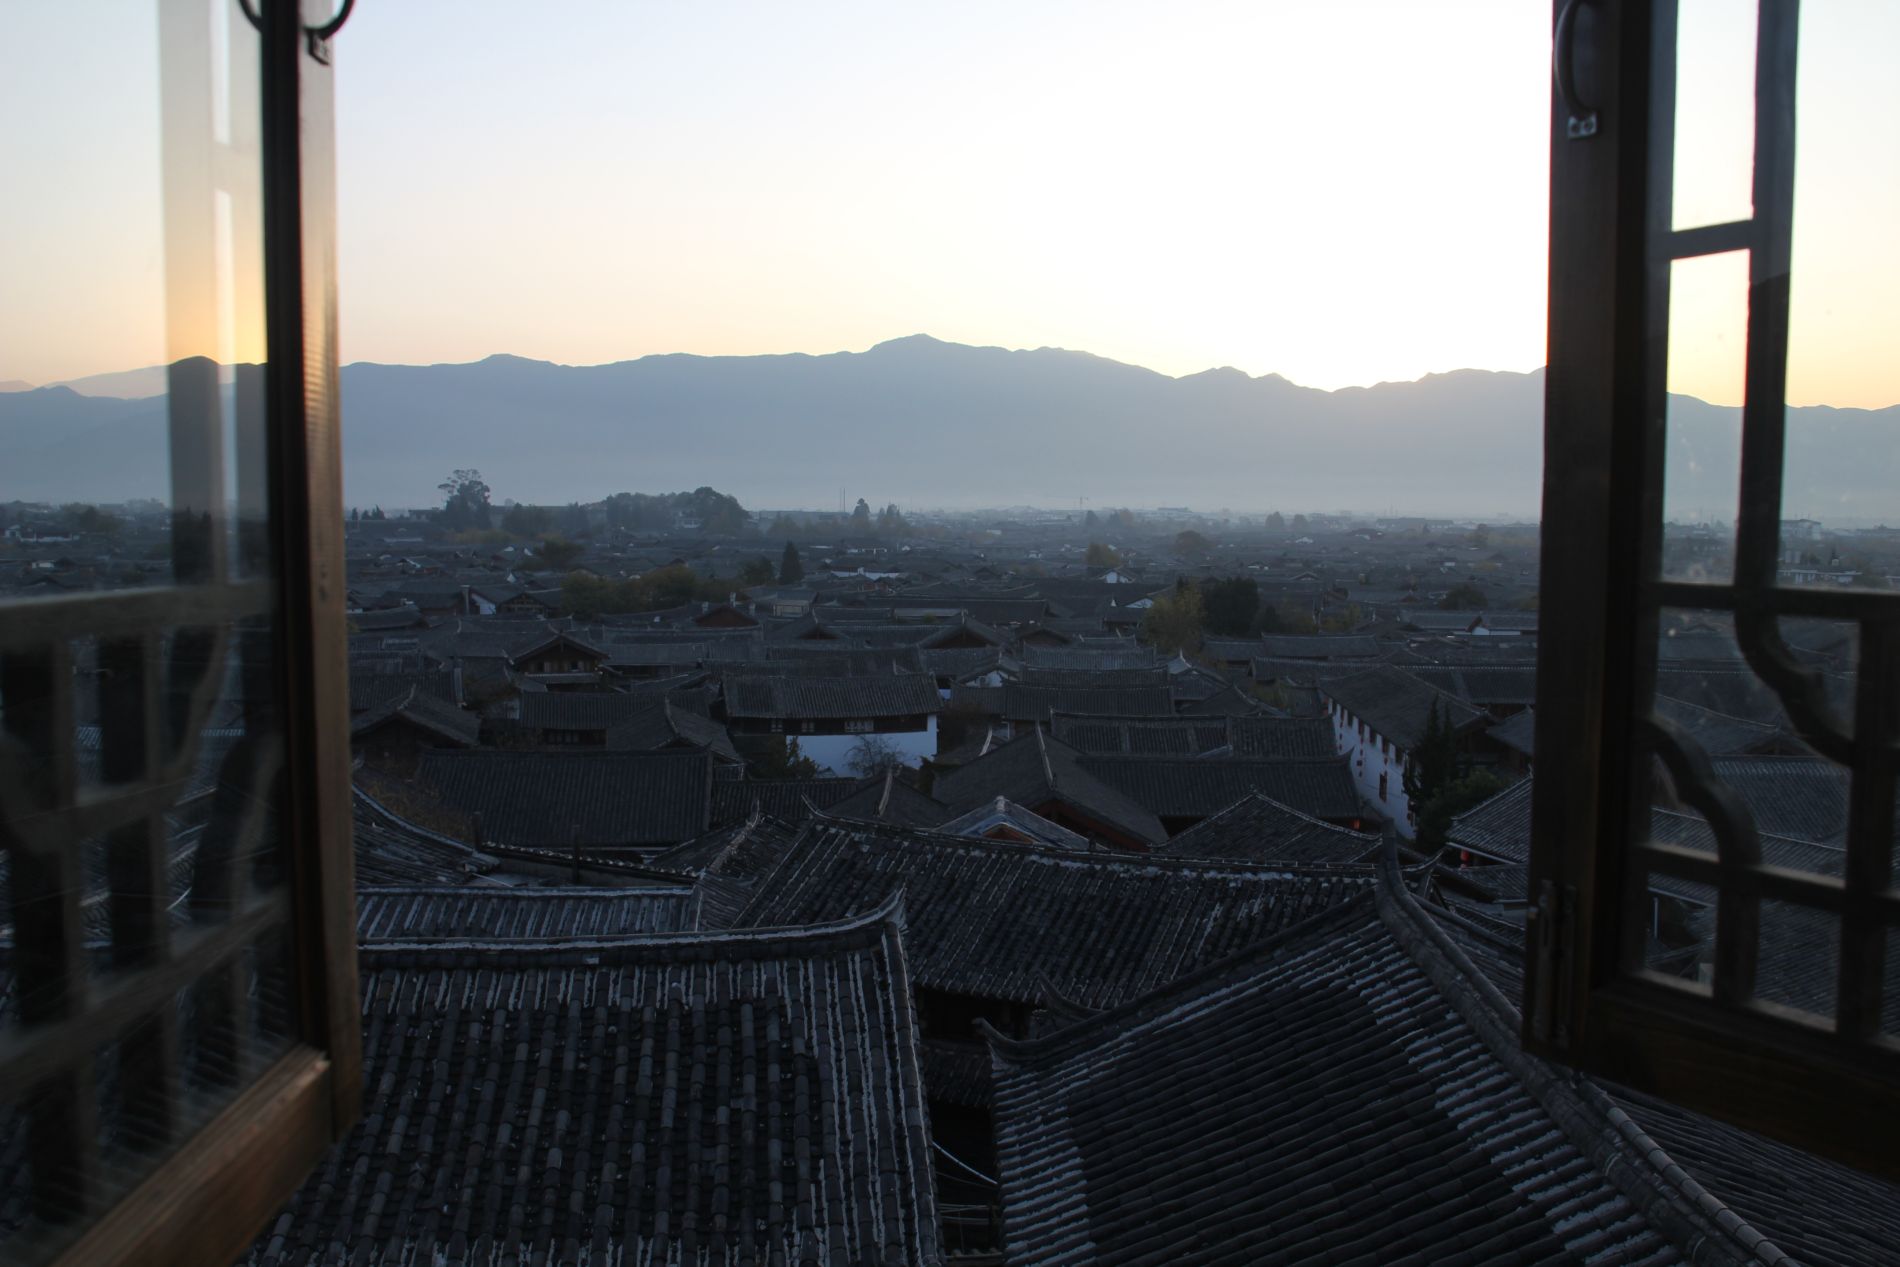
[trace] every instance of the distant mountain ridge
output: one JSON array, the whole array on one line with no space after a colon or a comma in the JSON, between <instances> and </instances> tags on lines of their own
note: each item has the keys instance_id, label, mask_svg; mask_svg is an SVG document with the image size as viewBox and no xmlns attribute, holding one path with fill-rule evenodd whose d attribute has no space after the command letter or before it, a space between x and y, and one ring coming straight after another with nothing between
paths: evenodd
<instances>
[{"instance_id":1,"label":"distant mountain ridge","mask_svg":"<svg viewBox=\"0 0 1900 1267\"><path fill-rule=\"evenodd\" d=\"M964 346L917 335L854 352L711 357L671 353L598 366L568 366L505 355L465 364L410 366L357 362L342 369L346 501L395 507L427 504L450 468L479 467L499 498L555 503L593 500L612 492L717 485L752 506L834 506L839 493L907 506L1108 505L1375 510L1451 514L1536 513L1541 494L1542 374L1461 370L1404 382L1326 391L1223 367L1177 378L1077 351ZM113 500L166 494L162 398L116 399L56 387L0 394L0 498ZM1875 411L1818 407L1790 410L1788 514L1900 520L1900 406ZM1739 410L1672 397L1669 506L1678 517L1732 515Z\"/></svg>"}]
</instances>

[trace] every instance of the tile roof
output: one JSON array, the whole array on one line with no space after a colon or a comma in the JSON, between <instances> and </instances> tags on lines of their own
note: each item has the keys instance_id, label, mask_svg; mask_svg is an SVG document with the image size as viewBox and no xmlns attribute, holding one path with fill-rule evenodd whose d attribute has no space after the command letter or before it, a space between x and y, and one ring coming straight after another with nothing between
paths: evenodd
<instances>
[{"instance_id":1,"label":"tile roof","mask_svg":"<svg viewBox=\"0 0 1900 1267\"><path fill-rule=\"evenodd\" d=\"M1229 718L1228 723L1234 757L1294 759L1318 759L1337 755L1337 745L1330 722L1324 718L1250 716Z\"/></svg>"},{"instance_id":2,"label":"tile roof","mask_svg":"<svg viewBox=\"0 0 1900 1267\"><path fill-rule=\"evenodd\" d=\"M597 940L693 930L692 889L684 886L641 888L563 887L515 888L465 885L452 887L359 886L356 899L358 939L364 945L395 941L442 941Z\"/></svg>"},{"instance_id":3,"label":"tile roof","mask_svg":"<svg viewBox=\"0 0 1900 1267\"><path fill-rule=\"evenodd\" d=\"M424 751L416 779L453 809L482 816L482 839L508 845L558 849L578 843L585 849L650 848L677 844L707 830L713 784L711 756L699 751L642 753L600 752L447 751Z\"/></svg>"},{"instance_id":4,"label":"tile roof","mask_svg":"<svg viewBox=\"0 0 1900 1267\"><path fill-rule=\"evenodd\" d=\"M1726 715L1685 701L1659 696L1654 703L1654 711L1687 733L1710 756L1741 755L1792 739L1790 732L1779 726Z\"/></svg>"},{"instance_id":5,"label":"tile roof","mask_svg":"<svg viewBox=\"0 0 1900 1267\"><path fill-rule=\"evenodd\" d=\"M1085 754L1194 756L1225 748L1231 743L1227 718L1087 717L1056 713L1050 717L1051 735Z\"/></svg>"},{"instance_id":6,"label":"tile roof","mask_svg":"<svg viewBox=\"0 0 1900 1267\"><path fill-rule=\"evenodd\" d=\"M560 730L604 731L654 707L665 696L646 692L637 694L617 691L575 691L571 692L535 692L521 694L518 705L518 722L525 727Z\"/></svg>"},{"instance_id":7,"label":"tile roof","mask_svg":"<svg viewBox=\"0 0 1900 1267\"><path fill-rule=\"evenodd\" d=\"M1015 673L1015 680L1023 685L1044 687L1110 690L1138 687L1167 687L1172 676L1164 665L1151 667L1119 669L1065 669L1025 666Z\"/></svg>"},{"instance_id":8,"label":"tile roof","mask_svg":"<svg viewBox=\"0 0 1900 1267\"><path fill-rule=\"evenodd\" d=\"M1038 1003L1050 986L1087 1007L1119 1002L1339 903L1372 885L1372 867L1268 867L1095 853L838 821L817 820L807 825L759 886L741 921L748 926L799 924L875 908L901 889L910 919L905 942L913 976L921 986L991 999Z\"/></svg>"},{"instance_id":9,"label":"tile roof","mask_svg":"<svg viewBox=\"0 0 1900 1267\"><path fill-rule=\"evenodd\" d=\"M1172 693L1167 686L1156 686L1097 689L1082 687L1049 687L1010 683L1002 687L1001 716L1010 721L1048 724L1052 712L1080 716L1151 717L1172 717L1175 712Z\"/></svg>"},{"instance_id":10,"label":"tile roof","mask_svg":"<svg viewBox=\"0 0 1900 1267\"><path fill-rule=\"evenodd\" d=\"M1900 1241L1900 1187L1635 1092L1609 1086L1609 1094L1673 1160L1778 1249L1799 1263L1835 1267L1891 1267Z\"/></svg>"},{"instance_id":11,"label":"tile roof","mask_svg":"<svg viewBox=\"0 0 1900 1267\"><path fill-rule=\"evenodd\" d=\"M1092 850L1093 844L1088 838L1071 831L999 796L991 803L979 806L938 826L936 830L943 834L1004 839L1026 838L1038 843L1085 852ZM1019 834L999 836L993 835L998 829Z\"/></svg>"},{"instance_id":12,"label":"tile roof","mask_svg":"<svg viewBox=\"0 0 1900 1267\"><path fill-rule=\"evenodd\" d=\"M1500 666L1412 665L1403 670L1476 708L1501 707L1529 707L1536 702L1536 666Z\"/></svg>"},{"instance_id":13,"label":"tile roof","mask_svg":"<svg viewBox=\"0 0 1900 1267\"><path fill-rule=\"evenodd\" d=\"M1027 667L1068 670L1111 670L1152 668L1164 663L1152 649L1135 645L1132 641L1116 639L1117 646L1045 647L1031 644L1023 647L1023 660Z\"/></svg>"},{"instance_id":14,"label":"tile roof","mask_svg":"<svg viewBox=\"0 0 1900 1267\"><path fill-rule=\"evenodd\" d=\"M1320 683L1321 692L1384 737L1408 751L1416 747L1425 732L1431 709L1436 705L1442 722L1454 730L1472 726L1484 718L1484 712L1403 670L1385 665L1343 678Z\"/></svg>"},{"instance_id":15,"label":"tile roof","mask_svg":"<svg viewBox=\"0 0 1900 1267\"><path fill-rule=\"evenodd\" d=\"M664 699L610 728L605 733L605 746L611 750L650 751L678 744L686 744L707 751L722 761L736 764L744 762L724 726L688 709L675 705L671 700Z\"/></svg>"},{"instance_id":16,"label":"tile roof","mask_svg":"<svg viewBox=\"0 0 1900 1267\"><path fill-rule=\"evenodd\" d=\"M824 810L857 793L862 787L861 779L840 777L779 780L718 780L712 789L712 821L714 825L740 823L752 817L756 811L790 822L803 822L814 808Z\"/></svg>"},{"instance_id":17,"label":"tile roof","mask_svg":"<svg viewBox=\"0 0 1900 1267\"><path fill-rule=\"evenodd\" d=\"M1722 1221L1698 1187L1680 1180L1592 1085L1575 1085L1517 1048L1515 1016L1452 936L1394 883L1140 1000L1033 1041L993 1039L998 1150L1011 1262L1030 1264L1260 1263L1615 1264L1685 1262L1691 1249L1713 1261L1750 1260L1750 1230Z\"/></svg>"},{"instance_id":18,"label":"tile roof","mask_svg":"<svg viewBox=\"0 0 1900 1267\"><path fill-rule=\"evenodd\" d=\"M460 705L456 672L450 669L390 672L371 671L353 664L349 677L350 707L355 714L367 711L392 700L406 698L412 689L450 705Z\"/></svg>"},{"instance_id":19,"label":"tile roof","mask_svg":"<svg viewBox=\"0 0 1900 1267\"><path fill-rule=\"evenodd\" d=\"M361 789L352 787L352 810L356 884L360 885L459 885L472 877L496 871L499 860L464 843L433 833L425 832L399 820L369 798Z\"/></svg>"},{"instance_id":20,"label":"tile roof","mask_svg":"<svg viewBox=\"0 0 1900 1267\"><path fill-rule=\"evenodd\" d=\"M1535 718L1535 709L1526 708L1491 726L1485 732L1488 738L1514 751L1529 757L1534 756Z\"/></svg>"},{"instance_id":21,"label":"tile roof","mask_svg":"<svg viewBox=\"0 0 1900 1267\"><path fill-rule=\"evenodd\" d=\"M1045 736L1038 726L1004 744L996 746L957 769L940 775L933 787L933 796L959 814L1004 798L1048 816L1048 807L1059 802L1083 817L1152 845L1166 839L1166 829L1152 810L1090 772L1074 748Z\"/></svg>"},{"instance_id":22,"label":"tile roof","mask_svg":"<svg viewBox=\"0 0 1900 1267\"><path fill-rule=\"evenodd\" d=\"M1262 640L1258 638L1247 639L1205 638L1200 651L1207 658L1235 664L1246 663L1259 656L1266 654Z\"/></svg>"},{"instance_id":23,"label":"tile roof","mask_svg":"<svg viewBox=\"0 0 1900 1267\"><path fill-rule=\"evenodd\" d=\"M1819 757L1779 756L1734 756L1717 758L1711 762L1714 773L1745 801L1759 831L1818 843L1843 844L1847 825L1848 774L1844 768Z\"/></svg>"},{"instance_id":24,"label":"tile roof","mask_svg":"<svg viewBox=\"0 0 1900 1267\"><path fill-rule=\"evenodd\" d=\"M1356 661L1328 661L1287 658L1256 657L1249 662L1249 674L1257 682L1290 682L1310 685L1317 682L1327 682L1351 677L1365 671L1366 664Z\"/></svg>"},{"instance_id":25,"label":"tile roof","mask_svg":"<svg viewBox=\"0 0 1900 1267\"><path fill-rule=\"evenodd\" d=\"M1208 818L1257 791L1314 818L1353 820L1365 816L1357 791L1343 757L1331 756L1313 760L1255 760L1221 757L1178 758L1093 756L1080 759L1081 768L1161 818Z\"/></svg>"},{"instance_id":26,"label":"tile roof","mask_svg":"<svg viewBox=\"0 0 1900 1267\"><path fill-rule=\"evenodd\" d=\"M389 697L379 704L355 715L351 721L352 737L366 735L392 721L399 719L428 732L451 744L466 747L476 744L480 736L482 721L480 716L424 692L420 686L412 685L404 695Z\"/></svg>"},{"instance_id":27,"label":"tile roof","mask_svg":"<svg viewBox=\"0 0 1900 1267\"><path fill-rule=\"evenodd\" d=\"M1529 859L1531 800L1533 780L1525 777L1465 813L1454 818L1446 834L1448 844L1467 849L1502 862L1527 863Z\"/></svg>"},{"instance_id":28,"label":"tile roof","mask_svg":"<svg viewBox=\"0 0 1900 1267\"><path fill-rule=\"evenodd\" d=\"M361 1121L333 1148L252 1248L246 1261L256 1267L336 1261L378 1267L424 1263L940 1263L930 1147L899 913L887 906L854 921L824 927L520 947L415 943L366 948L360 954L365 1106Z\"/></svg>"},{"instance_id":29,"label":"tile roof","mask_svg":"<svg viewBox=\"0 0 1900 1267\"><path fill-rule=\"evenodd\" d=\"M1277 658L1329 660L1378 659L1384 649L1378 639L1361 635L1281 635L1269 634L1261 636L1260 643L1265 649L1254 654Z\"/></svg>"},{"instance_id":30,"label":"tile roof","mask_svg":"<svg viewBox=\"0 0 1900 1267\"><path fill-rule=\"evenodd\" d=\"M729 717L767 719L841 719L907 717L933 714L942 711L942 701L932 676L924 673L872 677L804 678L742 676L726 680L725 705Z\"/></svg>"},{"instance_id":31,"label":"tile roof","mask_svg":"<svg viewBox=\"0 0 1900 1267\"><path fill-rule=\"evenodd\" d=\"M913 827L934 827L952 816L952 810L899 777L893 767L881 775L864 780L860 790L830 805L825 812L833 816L891 823Z\"/></svg>"},{"instance_id":32,"label":"tile roof","mask_svg":"<svg viewBox=\"0 0 1900 1267\"><path fill-rule=\"evenodd\" d=\"M1230 860L1269 864L1352 863L1367 861L1380 842L1376 834L1349 830L1308 816L1257 791L1222 811L1185 830L1154 851L1164 856Z\"/></svg>"},{"instance_id":33,"label":"tile roof","mask_svg":"<svg viewBox=\"0 0 1900 1267\"><path fill-rule=\"evenodd\" d=\"M1771 1262L1779 1252L1803 1264L1874 1267L1892 1262L1892 1247L1900 1242L1900 1186L1610 1083L1602 1090L1688 1175L1767 1240L1757 1257ZM1491 936L1466 935L1458 939L1477 967L1499 987L1514 1032L1517 1012L1508 1004L1522 996L1523 930L1519 925L1500 928ZM1469 868L1459 874L1489 879L1492 871L1516 876L1498 887L1523 895L1522 868ZM1766 968L1786 949L1765 923L1763 952ZM1896 1023L1891 1009L1885 1023L1890 1033Z\"/></svg>"}]
</instances>

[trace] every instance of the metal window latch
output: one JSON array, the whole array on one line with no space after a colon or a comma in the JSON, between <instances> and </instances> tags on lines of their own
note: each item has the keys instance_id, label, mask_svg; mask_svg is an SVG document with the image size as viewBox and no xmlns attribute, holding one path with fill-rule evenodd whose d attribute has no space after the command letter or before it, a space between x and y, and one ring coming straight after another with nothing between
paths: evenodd
<instances>
[{"instance_id":1,"label":"metal window latch","mask_svg":"<svg viewBox=\"0 0 1900 1267\"><path fill-rule=\"evenodd\" d=\"M1598 111L1581 100L1576 83L1576 29L1581 12L1591 0L1567 0L1557 19L1553 42L1553 72L1558 92L1568 116L1566 130L1570 140L1586 139L1597 134L1599 125Z\"/></svg>"},{"instance_id":2,"label":"metal window latch","mask_svg":"<svg viewBox=\"0 0 1900 1267\"><path fill-rule=\"evenodd\" d=\"M1527 933L1535 949L1535 961L1531 1020L1532 1032L1538 1041L1560 1048L1569 1047L1569 993L1573 970L1575 889L1546 879L1539 884L1536 902L1527 914Z\"/></svg>"},{"instance_id":3,"label":"metal window latch","mask_svg":"<svg viewBox=\"0 0 1900 1267\"><path fill-rule=\"evenodd\" d=\"M315 60L324 65L330 64L330 39L347 23L356 0L341 0L340 6L331 20L319 26L304 26L308 54ZM262 19L255 0L238 0L239 6L252 26L261 31Z\"/></svg>"}]
</instances>

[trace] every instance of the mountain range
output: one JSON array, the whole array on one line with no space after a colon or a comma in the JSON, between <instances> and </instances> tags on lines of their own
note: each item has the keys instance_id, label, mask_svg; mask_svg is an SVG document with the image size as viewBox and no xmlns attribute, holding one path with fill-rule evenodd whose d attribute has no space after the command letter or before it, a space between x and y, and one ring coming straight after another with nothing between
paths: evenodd
<instances>
[{"instance_id":1,"label":"mountain range","mask_svg":"<svg viewBox=\"0 0 1900 1267\"><path fill-rule=\"evenodd\" d=\"M499 499L554 503L711 484L755 507L835 506L838 495L909 507L1188 505L1200 510L1347 509L1486 516L1535 515L1540 497L1543 374L1461 370L1411 381L1325 391L1226 368L1177 377L1075 351L967 346L915 335L854 352L726 357L659 355L599 366L568 366L499 354L474 363L413 366L358 362L342 368L346 501L351 505L426 506L451 468L479 468ZM114 501L166 493L163 371L138 370L34 390L0 391L0 499ZM1812 407L1790 409L1785 512L1827 520L1900 520L1900 405L1877 411ZM1671 396L1668 504L1672 518L1727 519L1734 508L1739 409Z\"/></svg>"}]
</instances>

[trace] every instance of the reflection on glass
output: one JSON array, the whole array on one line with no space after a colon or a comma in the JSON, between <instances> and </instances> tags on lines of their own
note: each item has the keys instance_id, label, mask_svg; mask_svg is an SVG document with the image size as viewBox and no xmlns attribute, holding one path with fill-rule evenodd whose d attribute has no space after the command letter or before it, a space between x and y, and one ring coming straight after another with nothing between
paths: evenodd
<instances>
[{"instance_id":1,"label":"reflection on glass","mask_svg":"<svg viewBox=\"0 0 1900 1267\"><path fill-rule=\"evenodd\" d=\"M1831 913L1796 904L1765 899L1761 904L1756 997L1818 1016L1831 1018L1835 1013L1839 959L1840 919Z\"/></svg>"},{"instance_id":2,"label":"reflection on glass","mask_svg":"<svg viewBox=\"0 0 1900 1267\"><path fill-rule=\"evenodd\" d=\"M1868 66L1868 49L1900 35L1900 15L1889 6L1806 5L1801 14L1797 100L1799 138L1796 153L1787 386L1787 456L1778 580L1783 586L1890 590L1900 583L1900 413L1900 324L1894 319L1894 296L1900 293L1900 239L1891 229L1900 219L1900 154L1892 144L1868 143L1866 121L1900 113L1900 80Z\"/></svg>"},{"instance_id":3,"label":"reflection on glass","mask_svg":"<svg viewBox=\"0 0 1900 1267\"><path fill-rule=\"evenodd\" d=\"M61 417L9 464L5 551L18 566L0 569L0 959L0 1045L26 1059L0 1085L0 1261L48 1261L260 1074L293 1038L284 872L277 817L283 759L271 616L273 598L263 417L263 291L257 35L233 2L157 6L158 24L142 44L123 31L102 56L92 11L59 5L33 17L35 49L58 74L0 85L10 117L108 107L88 153L52 152L9 139L7 172L48 214L0 241L0 274L9 278L8 318L45 328L8 346L9 355L32 356L39 417ZM98 172L112 174L111 217L97 216Z\"/></svg>"},{"instance_id":4,"label":"reflection on glass","mask_svg":"<svg viewBox=\"0 0 1900 1267\"><path fill-rule=\"evenodd\" d=\"M1725 583L1733 574L1734 522L1739 499L1741 409L1744 393L1747 338L1748 254L1737 252L1678 261L1671 266L1662 573L1667 579Z\"/></svg>"},{"instance_id":5,"label":"reflection on glass","mask_svg":"<svg viewBox=\"0 0 1900 1267\"><path fill-rule=\"evenodd\" d=\"M1679 229L1748 219L1752 213L1756 0L1680 0L1678 7L1678 40L1673 225Z\"/></svg>"}]
</instances>

